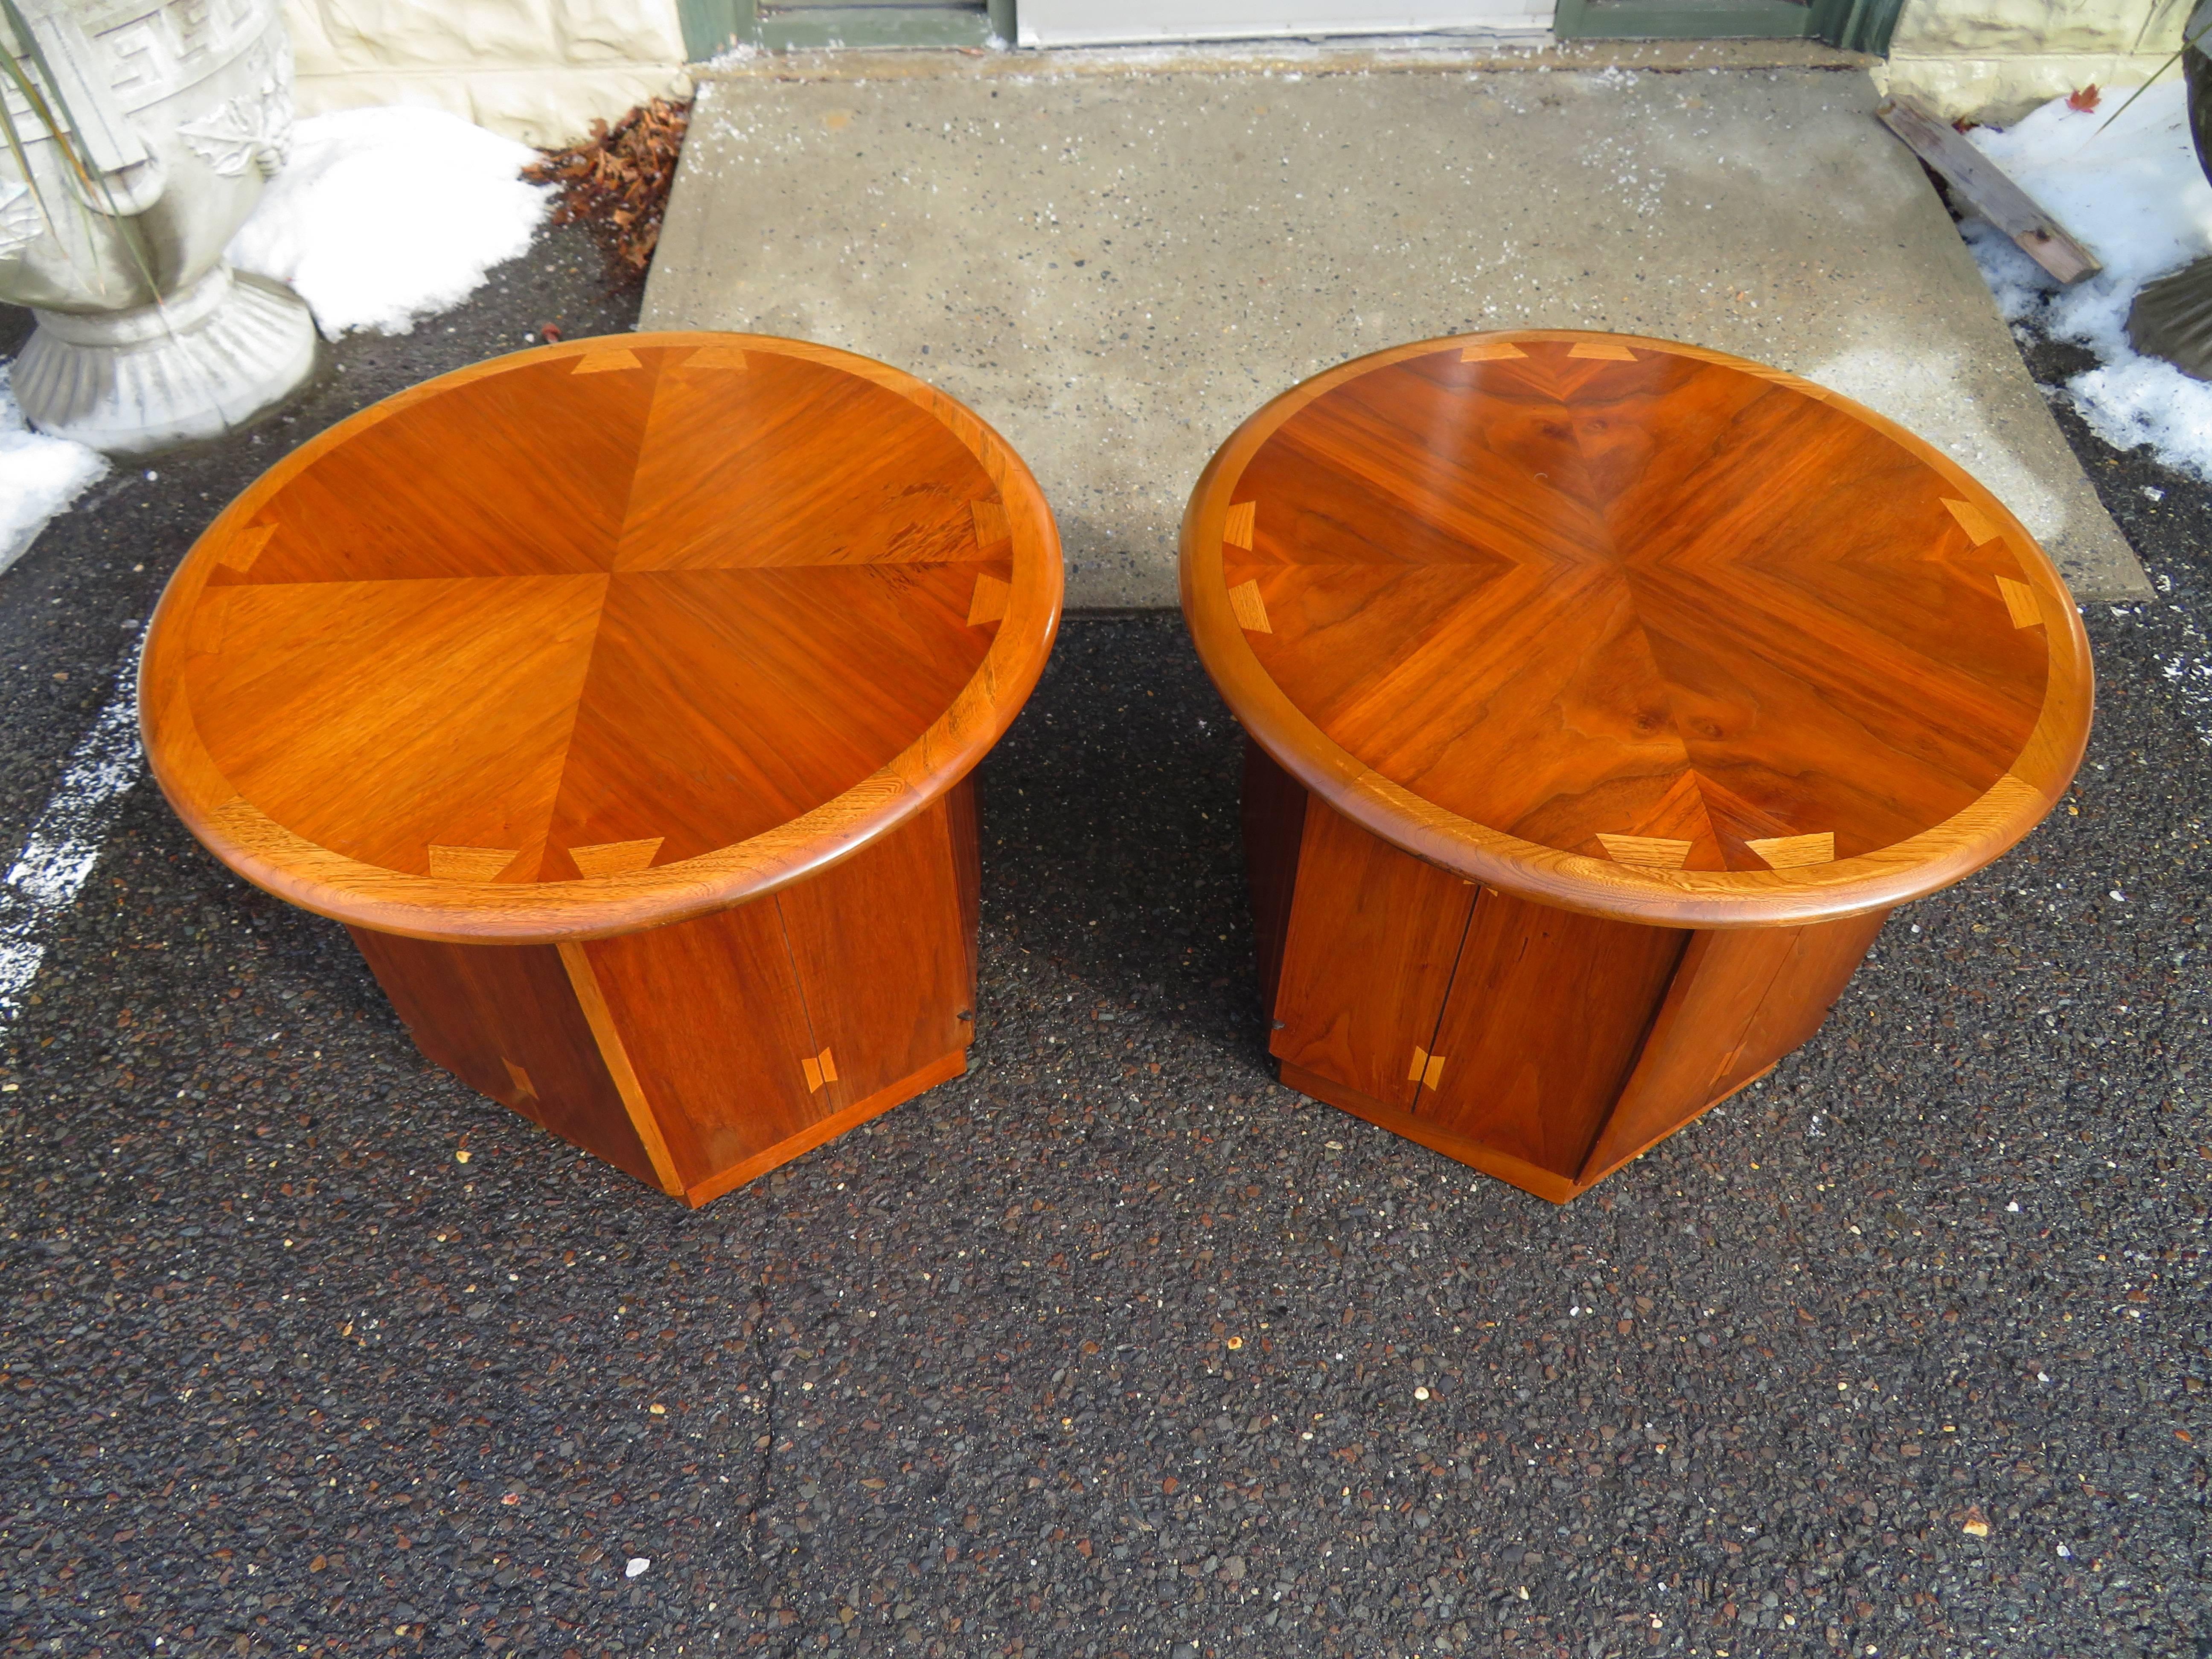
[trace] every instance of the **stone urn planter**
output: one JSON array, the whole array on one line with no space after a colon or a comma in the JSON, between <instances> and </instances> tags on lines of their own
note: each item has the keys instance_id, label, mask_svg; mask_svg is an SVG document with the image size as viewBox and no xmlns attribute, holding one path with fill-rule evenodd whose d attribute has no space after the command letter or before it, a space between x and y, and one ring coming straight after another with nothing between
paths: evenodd
<instances>
[{"instance_id":1,"label":"stone urn planter","mask_svg":"<svg viewBox=\"0 0 2212 1659\"><path fill-rule=\"evenodd\" d=\"M12 86L3 89L34 179L27 183L13 156L0 150L0 298L33 308L39 325L13 368L13 392L34 427L114 453L132 456L220 434L279 403L313 371L317 338L308 307L283 285L231 270L222 252L285 157L293 117L291 52L278 0L23 0L22 11L78 131L91 182L77 177L63 149Z\"/></svg>"},{"instance_id":2,"label":"stone urn planter","mask_svg":"<svg viewBox=\"0 0 2212 1659\"><path fill-rule=\"evenodd\" d=\"M2126 323L2131 343L2141 353L2164 358L2195 379L2212 380L2212 254L2146 284L2135 300ZM2212 0L2199 0L2185 23L2182 62L2187 88L2187 107L2192 142L2201 169L2212 179L2212 58L2205 49L2212 45Z\"/></svg>"}]
</instances>

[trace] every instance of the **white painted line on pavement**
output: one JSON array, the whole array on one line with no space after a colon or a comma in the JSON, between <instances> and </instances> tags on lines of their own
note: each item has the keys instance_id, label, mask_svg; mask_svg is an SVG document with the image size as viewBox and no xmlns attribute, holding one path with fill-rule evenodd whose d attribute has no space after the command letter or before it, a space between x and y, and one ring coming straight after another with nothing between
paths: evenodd
<instances>
[{"instance_id":1,"label":"white painted line on pavement","mask_svg":"<svg viewBox=\"0 0 2212 1659\"><path fill-rule=\"evenodd\" d=\"M97 861L103 841L145 766L137 724L137 662L135 650L126 658L116 690L76 748L54 793L46 803L0 890L0 1022L15 1018L44 958L45 936L73 904Z\"/></svg>"}]
</instances>

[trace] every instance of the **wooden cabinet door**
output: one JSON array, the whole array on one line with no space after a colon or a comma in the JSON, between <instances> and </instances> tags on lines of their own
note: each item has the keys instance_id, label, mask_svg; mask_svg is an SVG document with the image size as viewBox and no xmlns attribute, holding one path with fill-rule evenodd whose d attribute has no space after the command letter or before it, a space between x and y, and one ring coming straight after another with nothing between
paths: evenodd
<instances>
[{"instance_id":1,"label":"wooden cabinet door","mask_svg":"<svg viewBox=\"0 0 2212 1659\"><path fill-rule=\"evenodd\" d=\"M691 921L583 946L635 1080L662 1133L682 1187L691 1188L796 1135L836 1109L819 1085L810 1089L805 1065L818 1051L775 898L769 897Z\"/></svg>"},{"instance_id":2,"label":"wooden cabinet door","mask_svg":"<svg viewBox=\"0 0 2212 1659\"><path fill-rule=\"evenodd\" d=\"M1305 810L1291 914L1275 997L1271 1052L1286 1062L1401 1109L1410 1107L1474 902L1474 887L1380 841L1316 799Z\"/></svg>"},{"instance_id":3,"label":"wooden cabinet door","mask_svg":"<svg viewBox=\"0 0 2212 1659\"><path fill-rule=\"evenodd\" d=\"M951 811L941 799L899 830L835 866L781 892L776 897L812 1030L818 1095L831 1110L843 1110L937 1065L954 1073L973 1029L969 949Z\"/></svg>"},{"instance_id":4,"label":"wooden cabinet door","mask_svg":"<svg viewBox=\"0 0 2212 1659\"><path fill-rule=\"evenodd\" d=\"M1634 1063L1690 935L1685 931L1600 920L1561 911L1485 889L1474 909L1414 1110L1418 1118L1572 1182L1579 1172Z\"/></svg>"}]
</instances>

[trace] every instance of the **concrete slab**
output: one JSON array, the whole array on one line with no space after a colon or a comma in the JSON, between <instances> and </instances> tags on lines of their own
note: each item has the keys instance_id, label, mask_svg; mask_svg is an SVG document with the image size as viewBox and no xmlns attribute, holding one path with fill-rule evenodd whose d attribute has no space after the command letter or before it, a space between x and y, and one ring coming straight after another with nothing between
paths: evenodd
<instances>
[{"instance_id":1,"label":"concrete slab","mask_svg":"<svg viewBox=\"0 0 2212 1659\"><path fill-rule=\"evenodd\" d=\"M1331 363L1397 342L1486 326L1589 326L1670 337L1770 362L1818 379L1919 430L1983 477L2044 541L2084 599L2145 595L2142 570L2088 488L1918 164L1871 118L1873 89L1857 69L1705 67L1680 49L1662 67L1553 68L1557 60L1314 55L1252 68L1089 53L1079 66L1020 56L908 63L873 77L766 64L702 86L641 325L733 328L817 339L907 366L973 404L1027 457L1056 507L1069 556L1071 606L1109 609L1175 604L1175 533L1186 495L1211 451L1265 398Z\"/></svg>"}]
</instances>

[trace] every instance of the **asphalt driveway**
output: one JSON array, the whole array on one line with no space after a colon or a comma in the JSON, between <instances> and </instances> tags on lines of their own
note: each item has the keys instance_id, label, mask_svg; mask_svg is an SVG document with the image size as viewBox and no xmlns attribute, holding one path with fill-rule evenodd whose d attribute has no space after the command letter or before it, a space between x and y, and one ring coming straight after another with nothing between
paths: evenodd
<instances>
[{"instance_id":1,"label":"asphalt driveway","mask_svg":"<svg viewBox=\"0 0 2212 1659\"><path fill-rule=\"evenodd\" d=\"M1094 1656L2184 1655L2212 1653L2206 1518L2207 949L2212 495L2065 425L2163 597L2088 617L2102 674L2099 725L2075 799L2008 861L1897 916L1821 1036L1765 1081L1563 1210L1280 1089L1264 1056L1237 834L1237 736L1170 615L1071 623L1029 711L984 769L983 996L969 1074L695 1214L563 1146L421 1060L340 930L243 887L198 851L147 784L123 793L75 903L0 913L40 957L0 1048L0 1625L12 1652ZM629 325L578 240L559 236L459 313L401 340L357 343L292 422L113 479L0 580L0 831L22 847L100 716L161 582L216 507L292 441L367 400L562 321L571 335Z\"/></svg>"}]
</instances>

